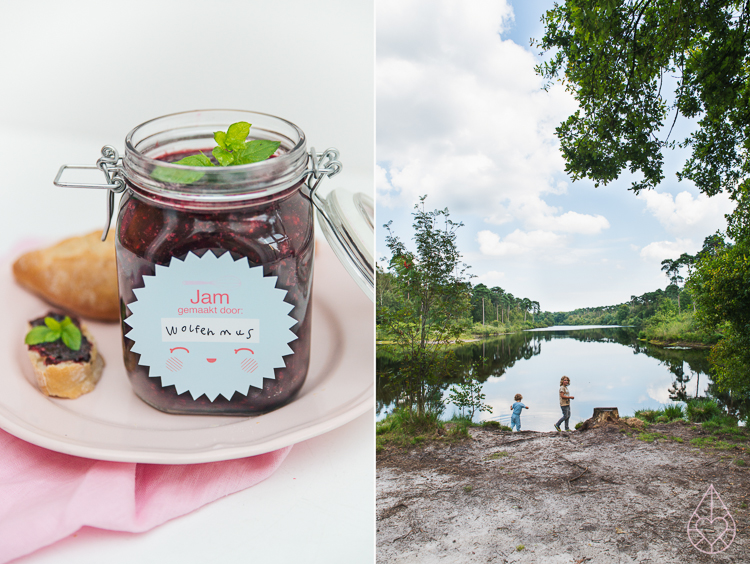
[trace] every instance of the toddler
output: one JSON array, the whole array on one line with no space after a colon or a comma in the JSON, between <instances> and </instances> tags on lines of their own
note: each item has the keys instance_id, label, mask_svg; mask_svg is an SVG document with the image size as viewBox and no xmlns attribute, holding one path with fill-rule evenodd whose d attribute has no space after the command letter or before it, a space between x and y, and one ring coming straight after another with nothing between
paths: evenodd
<instances>
[{"instance_id":1,"label":"toddler","mask_svg":"<svg viewBox=\"0 0 750 564\"><path fill-rule=\"evenodd\" d=\"M521 431L520 422L520 418L522 409L530 409L522 403L520 403L523 398L522 394L516 394L514 397L515 402L510 408L513 412L511 419L511 431L515 427L517 431Z\"/></svg>"}]
</instances>

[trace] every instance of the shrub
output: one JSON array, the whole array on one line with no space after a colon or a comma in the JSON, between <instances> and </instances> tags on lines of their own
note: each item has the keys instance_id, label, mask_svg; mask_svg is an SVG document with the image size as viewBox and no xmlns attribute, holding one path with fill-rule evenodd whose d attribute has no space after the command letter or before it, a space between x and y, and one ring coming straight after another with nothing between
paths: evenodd
<instances>
[{"instance_id":1,"label":"shrub","mask_svg":"<svg viewBox=\"0 0 750 564\"><path fill-rule=\"evenodd\" d=\"M645 409L643 410L636 410L634 416L639 419L640 419L649 423L654 423L659 415L659 411L654 410L650 409Z\"/></svg>"},{"instance_id":2,"label":"shrub","mask_svg":"<svg viewBox=\"0 0 750 564\"><path fill-rule=\"evenodd\" d=\"M693 422L704 422L708 421L715 416L723 415L723 411L714 400L706 398L698 398L688 401L686 409L686 414L689 420Z\"/></svg>"},{"instance_id":3,"label":"shrub","mask_svg":"<svg viewBox=\"0 0 750 564\"><path fill-rule=\"evenodd\" d=\"M481 427L490 428L496 429L502 431L511 431L511 428L497 421L491 420L489 421L485 421L481 423Z\"/></svg>"},{"instance_id":4,"label":"shrub","mask_svg":"<svg viewBox=\"0 0 750 564\"><path fill-rule=\"evenodd\" d=\"M444 425L439 420L439 414L428 412L421 416L406 408L400 408L387 415L383 420L376 423L376 434L377 438L376 447L380 452L388 443L400 446L419 444L430 438L437 438L438 430Z\"/></svg>"},{"instance_id":5,"label":"shrub","mask_svg":"<svg viewBox=\"0 0 750 564\"><path fill-rule=\"evenodd\" d=\"M737 419L729 415L723 414L715 415L708 420L702 423L703 428L714 432L714 434L734 434L741 435L745 433L738 428L738 423Z\"/></svg>"},{"instance_id":6,"label":"shrub","mask_svg":"<svg viewBox=\"0 0 750 564\"><path fill-rule=\"evenodd\" d=\"M667 417L669 421L684 419L685 413L683 406L679 404L672 404L663 407L662 412Z\"/></svg>"}]
</instances>

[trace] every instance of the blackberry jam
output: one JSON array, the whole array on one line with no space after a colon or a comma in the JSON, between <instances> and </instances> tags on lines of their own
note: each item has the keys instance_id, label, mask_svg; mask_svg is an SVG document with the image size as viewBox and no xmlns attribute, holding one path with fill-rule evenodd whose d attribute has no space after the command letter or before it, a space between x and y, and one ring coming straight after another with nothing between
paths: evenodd
<instances>
[{"instance_id":1,"label":"blackberry jam","mask_svg":"<svg viewBox=\"0 0 750 564\"><path fill-rule=\"evenodd\" d=\"M171 115L144 123L128 134L123 162L125 187L117 215L116 250L125 366L135 393L149 405L168 413L248 415L272 410L292 401L306 379L310 354L311 302L314 251L313 208L306 186L308 156L303 131L282 119L250 112L212 110ZM203 168L175 165L171 162L189 154L211 154L214 133L242 120L252 124L251 137L278 141L282 144L273 159L247 165Z\"/></svg>"}]
</instances>

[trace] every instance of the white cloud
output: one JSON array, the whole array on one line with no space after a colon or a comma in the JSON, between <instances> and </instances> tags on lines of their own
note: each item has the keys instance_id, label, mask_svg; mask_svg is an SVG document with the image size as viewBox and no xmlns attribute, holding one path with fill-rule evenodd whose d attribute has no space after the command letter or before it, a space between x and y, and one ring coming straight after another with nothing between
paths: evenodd
<instances>
[{"instance_id":1,"label":"white cloud","mask_svg":"<svg viewBox=\"0 0 750 564\"><path fill-rule=\"evenodd\" d=\"M551 250L564 246L564 237L551 232L539 230L530 232L524 232L517 229L506 236L503 240L494 232L487 230L480 231L477 236L481 254L492 256L511 256L535 254L541 252L545 254Z\"/></svg>"},{"instance_id":2,"label":"white cloud","mask_svg":"<svg viewBox=\"0 0 750 564\"><path fill-rule=\"evenodd\" d=\"M680 192L675 198L669 193L661 193L654 191L643 191L637 197L646 202L646 208L659 222L667 231L677 236L688 236L697 233L705 236L725 227L724 215L729 213L733 210L734 204L725 193L710 197L701 193L695 198L687 191Z\"/></svg>"},{"instance_id":3,"label":"white cloud","mask_svg":"<svg viewBox=\"0 0 750 564\"><path fill-rule=\"evenodd\" d=\"M448 206L454 214L474 213L497 225L519 217L527 230L539 229L553 219L560 231L575 233L599 233L607 222L602 216L558 216L561 210L549 207L542 199L547 194L565 194L568 185L560 178L565 170L553 129L576 108L574 99L557 85L548 92L541 91L543 80L534 73L535 57L528 49L501 38L499 33L512 22L512 9L506 0L417 0L407 3L385 0L378 2L377 120L378 134L377 160L387 169L391 179L390 199L380 202L391 207L409 205L427 192L438 207Z\"/></svg>"},{"instance_id":4,"label":"white cloud","mask_svg":"<svg viewBox=\"0 0 750 564\"><path fill-rule=\"evenodd\" d=\"M664 241L654 242L641 249L640 256L645 259L650 260L655 260L660 262L665 259L676 259L683 253L687 253L691 254L699 250L699 246L689 239L678 239L675 241Z\"/></svg>"},{"instance_id":5,"label":"white cloud","mask_svg":"<svg viewBox=\"0 0 750 564\"><path fill-rule=\"evenodd\" d=\"M608 220L604 217L600 215L593 216L570 211L558 216L542 216L530 223L535 226L542 227L551 231L592 235L600 233L601 231L610 227Z\"/></svg>"},{"instance_id":6,"label":"white cloud","mask_svg":"<svg viewBox=\"0 0 750 564\"><path fill-rule=\"evenodd\" d=\"M505 278L505 273L499 271L493 270L477 276L473 279L472 284L482 283L489 287L492 287L500 283L501 279Z\"/></svg>"}]
</instances>

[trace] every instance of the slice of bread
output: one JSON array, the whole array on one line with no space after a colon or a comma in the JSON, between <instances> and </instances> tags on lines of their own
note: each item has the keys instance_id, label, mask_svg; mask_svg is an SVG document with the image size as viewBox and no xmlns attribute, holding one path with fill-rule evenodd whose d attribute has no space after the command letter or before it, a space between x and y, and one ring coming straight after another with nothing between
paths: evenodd
<instances>
[{"instance_id":1,"label":"slice of bread","mask_svg":"<svg viewBox=\"0 0 750 564\"><path fill-rule=\"evenodd\" d=\"M45 364L45 359L40 353L27 347L27 351L33 367L39 389L48 396L74 399L86 393L93 391L102 374L105 363L95 344L93 337L86 326L82 322L80 326L81 332L91 344L90 360L86 362L76 361L66 361L55 364ZM33 327L29 323L28 330Z\"/></svg>"},{"instance_id":2,"label":"slice of bread","mask_svg":"<svg viewBox=\"0 0 750 564\"><path fill-rule=\"evenodd\" d=\"M100 231L83 236L70 238L48 248L29 252L21 256L13 265L13 273L19 284L36 293L51 303L73 313L88 318L110 321L119 320L119 302L113 230L106 241L102 243Z\"/></svg>"}]
</instances>

